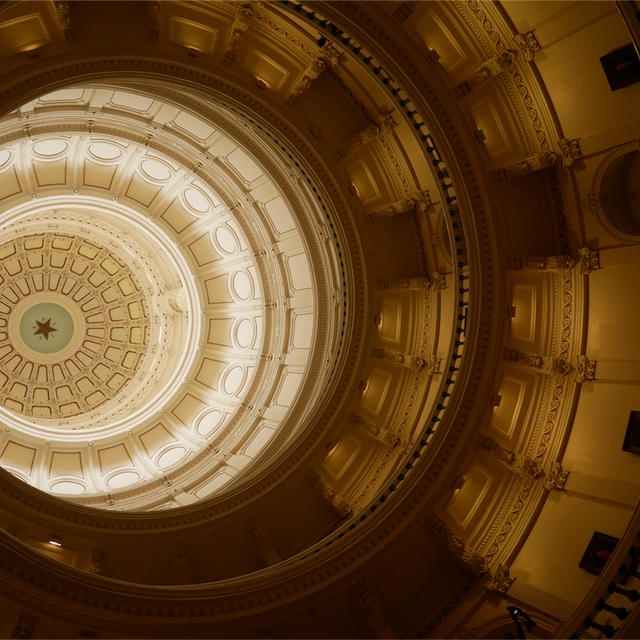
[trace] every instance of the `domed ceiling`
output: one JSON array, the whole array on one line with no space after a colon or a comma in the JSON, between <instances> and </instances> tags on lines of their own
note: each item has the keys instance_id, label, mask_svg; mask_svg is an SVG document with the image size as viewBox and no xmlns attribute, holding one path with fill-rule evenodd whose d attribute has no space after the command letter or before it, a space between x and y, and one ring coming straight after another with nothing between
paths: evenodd
<instances>
[{"instance_id":1,"label":"domed ceiling","mask_svg":"<svg viewBox=\"0 0 640 640\"><path fill-rule=\"evenodd\" d=\"M301 188L292 169L275 165L275 179L252 153L250 145L233 138L233 129L243 133L230 114L217 111L226 128L167 102L139 93L95 86L62 90L33 101L1 122L0 191L6 204L0 216L0 417L4 425L1 465L35 487L97 507L137 509L168 508L200 500L229 482L269 447L272 453L292 438L331 372L331 354L336 358L344 294L336 284L344 279L334 243L322 224L314 220L314 232L301 233L319 208ZM105 115L100 133L92 129L92 112L98 104ZM318 314L318 294L334 301Z\"/></svg>"}]
</instances>

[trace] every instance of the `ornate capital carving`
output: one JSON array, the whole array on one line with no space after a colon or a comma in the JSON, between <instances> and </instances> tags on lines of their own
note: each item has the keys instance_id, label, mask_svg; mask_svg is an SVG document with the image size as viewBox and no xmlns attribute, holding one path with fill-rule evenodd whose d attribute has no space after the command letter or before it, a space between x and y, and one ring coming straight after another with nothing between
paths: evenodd
<instances>
[{"instance_id":1,"label":"ornate capital carving","mask_svg":"<svg viewBox=\"0 0 640 640\"><path fill-rule=\"evenodd\" d=\"M529 368L534 369L542 373L549 374L566 375L574 368L563 358L557 358L535 354L527 354L516 349L506 348L504 354L504 360L518 363Z\"/></svg>"},{"instance_id":2,"label":"ornate capital carving","mask_svg":"<svg viewBox=\"0 0 640 640\"><path fill-rule=\"evenodd\" d=\"M415 4L410 2L402 2L393 12L393 16L401 25L414 13Z\"/></svg>"},{"instance_id":3,"label":"ornate capital carving","mask_svg":"<svg viewBox=\"0 0 640 640\"><path fill-rule=\"evenodd\" d=\"M578 250L580 258L581 272L583 274L588 274L595 270L600 269L599 253L599 249L591 249L587 247L583 247Z\"/></svg>"},{"instance_id":4,"label":"ornate capital carving","mask_svg":"<svg viewBox=\"0 0 640 640\"><path fill-rule=\"evenodd\" d=\"M588 359L586 355L579 355L578 360L576 374L576 383L582 383L586 381L591 381L595 379L595 375L597 362L593 360Z\"/></svg>"},{"instance_id":5,"label":"ornate capital carving","mask_svg":"<svg viewBox=\"0 0 640 640\"><path fill-rule=\"evenodd\" d=\"M499 564L489 581L484 584L485 588L488 590L503 594L507 592L515 580L515 578L510 576L510 568L505 565Z\"/></svg>"},{"instance_id":6,"label":"ornate capital carving","mask_svg":"<svg viewBox=\"0 0 640 640\"><path fill-rule=\"evenodd\" d=\"M374 140L380 135L388 133L397 126L397 122L393 116L393 113L386 113L378 116L373 123L370 124L357 134L339 151L338 156L343 158L360 147Z\"/></svg>"},{"instance_id":7,"label":"ornate capital carving","mask_svg":"<svg viewBox=\"0 0 640 640\"><path fill-rule=\"evenodd\" d=\"M496 181L500 181L520 177L554 167L557 161L557 154L550 151L543 151L537 154L527 157L520 161L492 171L492 175Z\"/></svg>"},{"instance_id":8,"label":"ornate capital carving","mask_svg":"<svg viewBox=\"0 0 640 640\"><path fill-rule=\"evenodd\" d=\"M514 62L517 50L504 50L486 61L475 71L463 81L457 85L454 90L461 97L468 94L477 87L483 84L492 77L496 77Z\"/></svg>"},{"instance_id":9,"label":"ornate capital carving","mask_svg":"<svg viewBox=\"0 0 640 640\"><path fill-rule=\"evenodd\" d=\"M575 160L582 158L582 153L579 139L571 139L561 138L559 142L560 151L563 159L563 166L571 166Z\"/></svg>"},{"instance_id":10,"label":"ornate capital carving","mask_svg":"<svg viewBox=\"0 0 640 640\"><path fill-rule=\"evenodd\" d=\"M369 421L361 416L357 414L353 414L352 419L353 423L361 426L362 428L375 437L379 437L381 430L379 426Z\"/></svg>"},{"instance_id":11,"label":"ornate capital carving","mask_svg":"<svg viewBox=\"0 0 640 640\"><path fill-rule=\"evenodd\" d=\"M504 447L490 437L480 435L477 441L478 447L509 468L514 472L527 477L532 478L540 477L544 473L542 469L536 461L526 456L516 455L515 452Z\"/></svg>"},{"instance_id":12,"label":"ornate capital carving","mask_svg":"<svg viewBox=\"0 0 640 640\"><path fill-rule=\"evenodd\" d=\"M385 207L365 213L365 216L368 220L373 221L386 219L400 215L411 213L415 212L418 206L418 202L417 198L404 198Z\"/></svg>"},{"instance_id":13,"label":"ornate capital carving","mask_svg":"<svg viewBox=\"0 0 640 640\"><path fill-rule=\"evenodd\" d=\"M353 512L352 508L347 501L330 487L324 478L318 474L312 474L312 481L314 485L319 491L324 500L343 518L348 517Z\"/></svg>"},{"instance_id":14,"label":"ornate capital carving","mask_svg":"<svg viewBox=\"0 0 640 640\"><path fill-rule=\"evenodd\" d=\"M592 213L596 211L599 206L599 199L596 193L590 190L587 193L582 203L584 208L592 212Z\"/></svg>"},{"instance_id":15,"label":"ornate capital carving","mask_svg":"<svg viewBox=\"0 0 640 640\"><path fill-rule=\"evenodd\" d=\"M493 457L503 462L508 465L511 465L515 461L516 455L513 451L507 449L498 443L490 437L480 435L477 442L479 448L487 452Z\"/></svg>"},{"instance_id":16,"label":"ornate capital carving","mask_svg":"<svg viewBox=\"0 0 640 640\"><path fill-rule=\"evenodd\" d=\"M374 351L375 357L381 359L400 364L403 364L405 361L405 355L401 353L379 348Z\"/></svg>"},{"instance_id":17,"label":"ornate capital carving","mask_svg":"<svg viewBox=\"0 0 640 640\"><path fill-rule=\"evenodd\" d=\"M532 61L536 52L542 48L535 35L533 30L522 33L518 33L514 36L514 40L518 46L525 60Z\"/></svg>"},{"instance_id":18,"label":"ornate capital carving","mask_svg":"<svg viewBox=\"0 0 640 640\"><path fill-rule=\"evenodd\" d=\"M254 4L250 2L235 3L236 15L232 24L229 39L224 57L224 61L228 64L232 64L235 59L241 42L250 24L254 9Z\"/></svg>"},{"instance_id":19,"label":"ornate capital carving","mask_svg":"<svg viewBox=\"0 0 640 640\"><path fill-rule=\"evenodd\" d=\"M56 11L56 20L58 24L63 32L66 41L73 39L73 33L70 8L70 3L66 0L56 0L54 4ZM148 4L158 4L157 2Z\"/></svg>"},{"instance_id":20,"label":"ornate capital carving","mask_svg":"<svg viewBox=\"0 0 640 640\"><path fill-rule=\"evenodd\" d=\"M544 475L544 471L534 459L525 456L523 457L518 457L514 466L515 470L522 475L535 479Z\"/></svg>"},{"instance_id":21,"label":"ornate capital carving","mask_svg":"<svg viewBox=\"0 0 640 640\"><path fill-rule=\"evenodd\" d=\"M411 290L419 290L428 288L431 283L429 279L425 277L416 277L412 278L402 278L391 280L381 280L378 287L382 290L398 289Z\"/></svg>"},{"instance_id":22,"label":"ornate capital carving","mask_svg":"<svg viewBox=\"0 0 640 640\"><path fill-rule=\"evenodd\" d=\"M477 577L484 575L486 571L486 559L480 554L469 549L461 539L453 533L449 526L440 518L434 514L430 518L430 522L432 529L449 549L462 560L472 574Z\"/></svg>"},{"instance_id":23,"label":"ornate capital carving","mask_svg":"<svg viewBox=\"0 0 640 640\"><path fill-rule=\"evenodd\" d=\"M568 478L569 472L563 470L561 463L557 462L554 462L545 482L544 487L548 490L564 490Z\"/></svg>"},{"instance_id":24,"label":"ornate capital carving","mask_svg":"<svg viewBox=\"0 0 640 640\"><path fill-rule=\"evenodd\" d=\"M445 273L438 272L434 272L431 276L431 285L434 290L443 290L447 288L447 279Z\"/></svg>"},{"instance_id":25,"label":"ornate capital carving","mask_svg":"<svg viewBox=\"0 0 640 640\"><path fill-rule=\"evenodd\" d=\"M520 257L509 258L508 267L511 270L538 271L560 271L570 269L576 264L576 260L568 255L556 255L552 256Z\"/></svg>"},{"instance_id":26,"label":"ornate capital carving","mask_svg":"<svg viewBox=\"0 0 640 640\"><path fill-rule=\"evenodd\" d=\"M291 91L286 100L291 103L295 102L303 93L307 91L326 69L333 68L337 66L342 53L332 45L327 42L322 48L317 56L313 59Z\"/></svg>"}]
</instances>

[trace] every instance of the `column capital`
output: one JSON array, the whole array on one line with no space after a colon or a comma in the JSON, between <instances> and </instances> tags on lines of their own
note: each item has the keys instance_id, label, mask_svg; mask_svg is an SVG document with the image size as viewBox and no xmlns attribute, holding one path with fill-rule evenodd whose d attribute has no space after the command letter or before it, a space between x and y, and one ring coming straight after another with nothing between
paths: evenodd
<instances>
[{"instance_id":1,"label":"column capital","mask_svg":"<svg viewBox=\"0 0 640 640\"><path fill-rule=\"evenodd\" d=\"M326 69L331 68L335 68L338 64L342 53L331 44L327 42L320 50L320 52L315 56L289 94L286 101L293 104L303 93L307 91Z\"/></svg>"},{"instance_id":2,"label":"column capital","mask_svg":"<svg viewBox=\"0 0 640 640\"><path fill-rule=\"evenodd\" d=\"M516 49L506 49L487 60L454 88L455 92L461 97L469 94L472 90L488 81L492 78L497 76L514 63L517 53Z\"/></svg>"},{"instance_id":3,"label":"column capital","mask_svg":"<svg viewBox=\"0 0 640 640\"><path fill-rule=\"evenodd\" d=\"M383 280L379 281L379 290L423 290L428 288L432 284L429 278L422 276L410 278L399 278L391 280Z\"/></svg>"},{"instance_id":4,"label":"column capital","mask_svg":"<svg viewBox=\"0 0 640 640\"><path fill-rule=\"evenodd\" d=\"M70 3L66 0L55 0L54 5L56 12L56 21L63 32L65 40L69 41L73 39L73 31L71 18ZM159 2L149 2L147 5L147 14L149 17L150 5L158 5L157 10L159 11ZM151 25L149 25L149 32L151 37ZM155 39L157 41L157 35Z\"/></svg>"},{"instance_id":5,"label":"column capital","mask_svg":"<svg viewBox=\"0 0 640 640\"><path fill-rule=\"evenodd\" d=\"M517 162L495 169L491 172L494 180L501 181L520 177L548 169L552 168L556 165L558 156L555 152L549 151L542 151L534 155L529 156Z\"/></svg>"},{"instance_id":6,"label":"column capital","mask_svg":"<svg viewBox=\"0 0 640 640\"><path fill-rule=\"evenodd\" d=\"M232 25L224 57L224 62L231 65L235 59L241 42L245 34L249 27L250 21L253 15L254 7L254 3L248 2L240 2L233 5L236 12Z\"/></svg>"},{"instance_id":7,"label":"column capital","mask_svg":"<svg viewBox=\"0 0 640 640\"><path fill-rule=\"evenodd\" d=\"M564 490L568 478L569 472L563 470L561 463L557 462L554 462L550 471L544 484L545 489L550 490Z\"/></svg>"},{"instance_id":8,"label":"column capital","mask_svg":"<svg viewBox=\"0 0 640 640\"><path fill-rule=\"evenodd\" d=\"M504 359L511 362L516 362L521 365L548 375L566 375L574 368L563 358L558 358L536 354L528 354L512 348L506 348L504 354Z\"/></svg>"},{"instance_id":9,"label":"column capital","mask_svg":"<svg viewBox=\"0 0 640 640\"><path fill-rule=\"evenodd\" d=\"M407 197L397 201L385 207L364 213L368 221L375 221L382 220L414 212L417 207L417 203L416 199Z\"/></svg>"},{"instance_id":10,"label":"column capital","mask_svg":"<svg viewBox=\"0 0 640 640\"><path fill-rule=\"evenodd\" d=\"M405 355L401 353L393 351L380 348L377 348L373 351L376 358L385 360L399 364L405 364Z\"/></svg>"},{"instance_id":11,"label":"column capital","mask_svg":"<svg viewBox=\"0 0 640 640\"><path fill-rule=\"evenodd\" d=\"M587 275L593 271L601 268L598 249L591 249L587 247L581 247L578 251L580 258L581 273Z\"/></svg>"},{"instance_id":12,"label":"column capital","mask_svg":"<svg viewBox=\"0 0 640 640\"><path fill-rule=\"evenodd\" d=\"M573 268L576 264L576 260L570 256L565 254L560 255L525 257L513 257L508 260L508 269L516 271L560 271Z\"/></svg>"},{"instance_id":13,"label":"column capital","mask_svg":"<svg viewBox=\"0 0 640 640\"><path fill-rule=\"evenodd\" d=\"M381 135L389 132L398 125L392 111L387 113L382 113L376 116L373 122L372 122L353 137L338 153L338 157L343 158L360 147L374 140Z\"/></svg>"},{"instance_id":14,"label":"column capital","mask_svg":"<svg viewBox=\"0 0 640 640\"><path fill-rule=\"evenodd\" d=\"M575 160L582 158L582 153L579 139L571 139L561 138L558 142L563 160L563 166L570 166L574 164Z\"/></svg>"},{"instance_id":15,"label":"column capital","mask_svg":"<svg viewBox=\"0 0 640 640\"><path fill-rule=\"evenodd\" d=\"M480 435L477 440L477 444L480 449L487 452L494 458L508 465L512 465L516 457L516 453L508 449L499 444L491 437Z\"/></svg>"},{"instance_id":16,"label":"column capital","mask_svg":"<svg viewBox=\"0 0 640 640\"><path fill-rule=\"evenodd\" d=\"M434 514L432 514L429 520L432 529L439 537L446 546L466 564L471 573L476 577L480 577L486 573L486 558L468 547L459 537L455 535L446 522Z\"/></svg>"},{"instance_id":17,"label":"column capital","mask_svg":"<svg viewBox=\"0 0 640 640\"><path fill-rule=\"evenodd\" d=\"M499 564L495 570L490 576L490 580L483 585L487 590L502 594L506 594L509 589L515 580L515 577L510 576L510 570L509 566Z\"/></svg>"},{"instance_id":18,"label":"column capital","mask_svg":"<svg viewBox=\"0 0 640 640\"><path fill-rule=\"evenodd\" d=\"M393 16L401 25L413 14L415 6L414 3L408 2L401 2L399 6L393 11Z\"/></svg>"},{"instance_id":19,"label":"column capital","mask_svg":"<svg viewBox=\"0 0 640 640\"><path fill-rule=\"evenodd\" d=\"M513 38L520 50L525 60L529 61L533 61L536 52L542 49L542 48L533 30L522 33L517 33Z\"/></svg>"},{"instance_id":20,"label":"column capital","mask_svg":"<svg viewBox=\"0 0 640 640\"><path fill-rule=\"evenodd\" d=\"M586 381L593 381L595 377L597 361L588 359L586 355L579 355L577 359L576 379L574 380L578 383L583 383Z\"/></svg>"},{"instance_id":21,"label":"column capital","mask_svg":"<svg viewBox=\"0 0 640 640\"><path fill-rule=\"evenodd\" d=\"M345 518L352 514L353 510L351 506L344 498L332 489L324 478L317 473L313 473L311 477L313 484L319 491L323 499L343 518Z\"/></svg>"},{"instance_id":22,"label":"column capital","mask_svg":"<svg viewBox=\"0 0 640 640\"><path fill-rule=\"evenodd\" d=\"M376 424L359 415L354 413L351 419L352 423L360 426L366 431L376 438L380 437L381 431L380 427Z\"/></svg>"}]
</instances>

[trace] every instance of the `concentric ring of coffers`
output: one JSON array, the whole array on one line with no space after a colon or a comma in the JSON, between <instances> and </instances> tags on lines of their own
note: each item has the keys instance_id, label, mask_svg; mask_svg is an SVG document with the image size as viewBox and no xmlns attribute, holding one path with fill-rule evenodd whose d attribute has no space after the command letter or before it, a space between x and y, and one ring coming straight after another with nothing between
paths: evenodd
<instances>
[{"instance_id":1,"label":"concentric ring of coffers","mask_svg":"<svg viewBox=\"0 0 640 640\"><path fill-rule=\"evenodd\" d=\"M4 419L0 443L0 464L28 483L89 505L108 508L161 509L197 501L226 485L272 444L291 440L308 407L301 396L320 395L321 383L312 389L307 381L312 351L318 347L316 280L327 290L327 274L319 276L301 233L289 190L271 178L246 147L240 146L230 135L183 109L149 97L117 90L84 88L58 91L22 108L0 122L0 132L11 141L0 149L0 204L10 225L21 207L51 208L55 200L64 196L65 207L81 204L84 212L92 203L113 213L127 211L168 239L167 245L179 254L189 273L175 289L158 288L151 297L149 318L158 320L159 300L165 314L181 317L185 281L192 281L200 307L193 324L201 331L192 365L171 393L139 410L135 421L103 419L105 436L91 436L91 426L76 424L54 433L43 430L44 420L34 426ZM77 121L81 109L88 116L98 100L109 118L119 117L120 135L97 130L60 130L64 114ZM179 140L176 156L140 142L141 118L155 119L160 113L165 120L161 135ZM204 144L215 159L220 171L194 174L193 168L184 166L184 156L202 154ZM26 112L30 118L31 138L20 137ZM144 266L138 255L132 272L139 275ZM175 487L167 500L167 482ZM336 262L326 255L322 263Z\"/></svg>"},{"instance_id":2,"label":"concentric ring of coffers","mask_svg":"<svg viewBox=\"0 0 640 640\"><path fill-rule=\"evenodd\" d=\"M149 303L136 276L115 254L96 242L71 233L45 232L18 236L0 245L0 358L4 366L0 374L0 404L27 418L55 418L58 426L63 418L85 414L120 396L142 368L150 341Z\"/></svg>"},{"instance_id":3,"label":"concentric ring of coffers","mask_svg":"<svg viewBox=\"0 0 640 640\"><path fill-rule=\"evenodd\" d=\"M75 441L107 436L129 428L144 414L145 406L169 396L182 381L195 358L199 341L200 307L196 288L180 255L154 226L127 210L77 194L73 197L51 196L31 200L0 215L3 258L1 262L0 323L5 322L8 328L3 356L5 383L1 404L17 416L0 411L3 421L33 435ZM75 317L76 330L67 348L42 355L25 345L16 328L22 312L45 301L55 302Z\"/></svg>"}]
</instances>

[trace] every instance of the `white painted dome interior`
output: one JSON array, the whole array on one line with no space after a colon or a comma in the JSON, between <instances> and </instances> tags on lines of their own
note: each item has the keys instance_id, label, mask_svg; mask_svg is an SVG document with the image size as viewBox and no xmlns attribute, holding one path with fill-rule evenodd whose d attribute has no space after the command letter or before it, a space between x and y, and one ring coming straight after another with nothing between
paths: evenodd
<instances>
[{"instance_id":1,"label":"white painted dome interior","mask_svg":"<svg viewBox=\"0 0 640 640\"><path fill-rule=\"evenodd\" d=\"M214 124L166 100L133 91L95 86L59 90L27 104L1 122L0 192L5 199L0 246L3 284L0 346L3 365L0 417L4 426L2 466L35 487L100 508L163 509L197 501L227 485L264 450L292 439L303 415L291 415L302 391L312 393L308 380L313 351L324 352L336 330L317 332L318 285L326 291L327 272L337 271L330 242L315 247L325 266L317 269L298 222L317 212L300 212L300 195L294 202L263 165L220 123ZM10 327L31 303L55 302L77 317L74 336L67 348L45 355L16 348ZM103 111L100 132L87 125L97 107ZM336 294L332 312L337 317L342 303ZM298 192L295 174L284 183ZM315 375L314 388L326 378Z\"/></svg>"}]
</instances>

